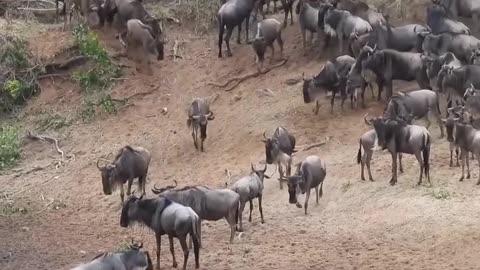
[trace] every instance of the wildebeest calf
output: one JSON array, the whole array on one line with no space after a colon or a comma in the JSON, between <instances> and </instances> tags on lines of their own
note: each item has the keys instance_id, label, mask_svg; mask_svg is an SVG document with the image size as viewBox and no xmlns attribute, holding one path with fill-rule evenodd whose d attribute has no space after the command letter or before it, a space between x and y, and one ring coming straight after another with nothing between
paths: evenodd
<instances>
[{"instance_id":1,"label":"wildebeest calf","mask_svg":"<svg viewBox=\"0 0 480 270\"><path fill-rule=\"evenodd\" d=\"M264 131L262 141L265 145L265 152L266 160L267 164L277 164L279 174L280 178L283 178L285 172L289 176L291 172L292 155L295 151L295 147L296 141L295 137L284 127L277 127L274 132L271 138L267 138ZM280 189L284 189L281 181L280 183ZM283 168L284 165L286 168L284 172Z\"/></svg>"},{"instance_id":2,"label":"wildebeest calf","mask_svg":"<svg viewBox=\"0 0 480 270\"><path fill-rule=\"evenodd\" d=\"M206 99L202 98L195 98L192 102L188 110L188 114L187 125L188 127L192 127L192 136L194 143L195 148L198 149L198 129L200 129L201 143L200 149L203 153L204 149L204 141L207 137L207 125L209 120L214 120L215 118L212 111L210 110L209 105Z\"/></svg>"},{"instance_id":3,"label":"wildebeest calf","mask_svg":"<svg viewBox=\"0 0 480 270\"><path fill-rule=\"evenodd\" d=\"M272 54L270 62L272 62L274 57L274 52L275 50L273 44L276 40L280 48L281 57L283 55L283 51L282 28L281 23L275 19L270 18L264 20L257 24L257 32L254 40L252 46L255 52L256 56L256 62L259 72L263 66L264 58L267 47L270 47L272 51Z\"/></svg>"}]
</instances>

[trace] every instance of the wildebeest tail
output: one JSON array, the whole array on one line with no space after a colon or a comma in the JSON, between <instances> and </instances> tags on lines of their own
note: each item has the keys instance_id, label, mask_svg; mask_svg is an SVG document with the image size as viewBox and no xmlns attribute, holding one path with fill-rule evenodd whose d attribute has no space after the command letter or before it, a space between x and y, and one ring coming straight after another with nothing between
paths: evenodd
<instances>
[{"instance_id":1,"label":"wildebeest tail","mask_svg":"<svg viewBox=\"0 0 480 270\"><path fill-rule=\"evenodd\" d=\"M427 138L424 138L423 152L423 156L424 168L425 176L426 178L429 174L429 166L430 168L429 159L430 154L431 140L429 132L424 135Z\"/></svg>"},{"instance_id":2,"label":"wildebeest tail","mask_svg":"<svg viewBox=\"0 0 480 270\"><path fill-rule=\"evenodd\" d=\"M439 93L437 92L435 92L436 96L436 103L437 109L439 116L443 115L441 114L440 105L440 100Z\"/></svg>"},{"instance_id":3,"label":"wildebeest tail","mask_svg":"<svg viewBox=\"0 0 480 270\"><path fill-rule=\"evenodd\" d=\"M192 214L192 228L191 237L192 239L196 239L200 247L201 245L201 241L200 237L201 233L201 228L200 219L196 213L194 216ZM193 213L193 210L192 211Z\"/></svg>"},{"instance_id":4,"label":"wildebeest tail","mask_svg":"<svg viewBox=\"0 0 480 270\"><path fill-rule=\"evenodd\" d=\"M240 209L240 201L239 201L237 206L235 210L236 211L235 214L235 222L236 226L238 224Z\"/></svg>"},{"instance_id":5,"label":"wildebeest tail","mask_svg":"<svg viewBox=\"0 0 480 270\"><path fill-rule=\"evenodd\" d=\"M362 146L361 144L361 140L359 140L359 149L357 155L357 164L360 164L361 162L361 158L362 154L361 150Z\"/></svg>"}]
</instances>

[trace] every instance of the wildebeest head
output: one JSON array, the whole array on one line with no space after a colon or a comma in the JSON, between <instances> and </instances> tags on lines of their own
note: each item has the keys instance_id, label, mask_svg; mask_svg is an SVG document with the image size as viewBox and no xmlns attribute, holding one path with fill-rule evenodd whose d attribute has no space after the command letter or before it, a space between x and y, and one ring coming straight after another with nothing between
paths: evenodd
<instances>
[{"instance_id":1,"label":"wildebeest head","mask_svg":"<svg viewBox=\"0 0 480 270\"><path fill-rule=\"evenodd\" d=\"M143 194L139 197L138 198L135 194L131 194L124 204L122 208L120 219L120 226L123 227L127 227L132 223L136 221L138 215L139 209L139 202L141 202L143 198Z\"/></svg>"},{"instance_id":2,"label":"wildebeest head","mask_svg":"<svg viewBox=\"0 0 480 270\"><path fill-rule=\"evenodd\" d=\"M384 110L383 117L384 120L391 119L400 119L409 124L411 124L413 120L412 113L412 109L405 101L405 96L409 94L400 92L391 97Z\"/></svg>"},{"instance_id":3,"label":"wildebeest head","mask_svg":"<svg viewBox=\"0 0 480 270\"><path fill-rule=\"evenodd\" d=\"M117 175L116 163L115 162L116 160L111 163L108 164L100 167L99 162L101 160L97 160L97 167L100 171L101 172L103 191L105 195L111 195L112 191L115 187L116 183L115 182Z\"/></svg>"},{"instance_id":4,"label":"wildebeest head","mask_svg":"<svg viewBox=\"0 0 480 270\"><path fill-rule=\"evenodd\" d=\"M369 47L365 48L365 56L364 60L361 61L361 72L362 76L367 82L371 82L376 81L377 76L374 71L376 70L383 69L385 64L385 54L381 51L376 51L376 45L374 48L370 50Z\"/></svg>"},{"instance_id":5,"label":"wildebeest head","mask_svg":"<svg viewBox=\"0 0 480 270\"><path fill-rule=\"evenodd\" d=\"M454 140L455 124L460 118L462 111L459 110L459 107L451 107L453 108L448 108L447 113L447 117L446 119L442 119L442 121L446 128L447 134L447 141L449 142L453 142Z\"/></svg>"},{"instance_id":6,"label":"wildebeest head","mask_svg":"<svg viewBox=\"0 0 480 270\"><path fill-rule=\"evenodd\" d=\"M280 144L277 138L267 138L266 136L266 132L264 132L262 141L265 145L266 163L271 164L276 160L274 160L279 154L281 150L280 149Z\"/></svg>"},{"instance_id":7,"label":"wildebeest head","mask_svg":"<svg viewBox=\"0 0 480 270\"><path fill-rule=\"evenodd\" d=\"M422 54L421 57L422 62L426 68L427 77L429 78L431 85L435 86L437 85L438 75L443 65L447 64L454 60L455 56L450 52L447 53L441 56L437 56L433 55L427 56L426 54Z\"/></svg>"},{"instance_id":8,"label":"wildebeest head","mask_svg":"<svg viewBox=\"0 0 480 270\"><path fill-rule=\"evenodd\" d=\"M474 65L480 65L480 49L477 49L472 52L472 55L470 59L470 63Z\"/></svg>"},{"instance_id":9,"label":"wildebeest head","mask_svg":"<svg viewBox=\"0 0 480 270\"><path fill-rule=\"evenodd\" d=\"M267 169L267 165L266 163L264 169L261 170L257 170L253 164L252 162L251 164L251 169L252 173L255 173L260 180L263 181L264 179L265 178L270 179L271 176L266 175L265 173Z\"/></svg>"},{"instance_id":10,"label":"wildebeest head","mask_svg":"<svg viewBox=\"0 0 480 270\"><path fill-rule=\"evenodd\" d=\"M264 37L256 37L252 43L252 46L255 52L258 57L259 62L263 62L265 57L266 47Z\"/></svg>"},{"instance_id":11,"label":"wildebeest head","mask_svg":"<svg viewBox=\"0 0 480 270\"><path fill-rule=\"evenodd\" d=\"M201 133L201 138L206 138L207 136L207 124L209 120L214 120L215 118L212 111L211 110L208 114L204 114L194 115L191 117L199 124Z\"/></svg>"},{"instance_id":12,"label":"wildebeest head","mask_svg":"<svg viewBox=\"0 0 480 270\"><path fill-rule=\"evenodd\" d=\"M301 169L301 161L297 166L297 170L296 174L292 176L284 177L283 179L279 179L279 181L282 181L287 183L289 196L289 203L292 204L296 204L297 208L302 208L301 204L298 201L298 195L302 193L302 194L306 192L306 185Z\"/></svg>"},{"instance_id":13,"label":"wildebeest head","mask_svg":"<svg viewBox=\"0 0 480 270\"><path fill-rule=\"evenodd\" d=\"M390 141L394 138L395 134L399 128L401 128L407 124L399 119L383 119L383 117L376 117L372 119L367 119L368 112L364 117L364 120L367 125L373 126L377 134L378 141L378 145L382 147L382 149L386 149Z\"/></svg>"},{"instance_id":14,"label":"wildebeest head","mask_svg":"<svg viewBox=\"0 0 480 270\"><path fill-rule=\"evenodd\" d=\"M445 87L445 81L449 79L453 72L453 67L447 65L443 65L439 72L437 77L436 88L435 90L439 92L443 92L444 91L448 89L444 89Z\"/></svg>"},{"instance_id":15,"label":"wildebeest head","mask_svg":"<svg viewBox=\"0 0 480 270\"><path fill-rule=\"evenodd\" d=\"M471 83L470 84L465 91L463 98L464 100L468 100L469 97L473 96L480 95L480 91L474 88L476 87Z\"/></svg>"}]
</instances>

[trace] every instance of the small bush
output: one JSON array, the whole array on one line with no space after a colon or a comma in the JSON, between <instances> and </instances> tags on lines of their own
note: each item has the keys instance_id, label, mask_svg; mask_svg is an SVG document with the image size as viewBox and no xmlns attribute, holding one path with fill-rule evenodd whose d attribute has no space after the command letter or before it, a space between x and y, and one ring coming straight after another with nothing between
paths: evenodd
<instances>
[{"instance_id":1,"label":"small bush","mask_svg":"<svg viewBox=\"0 0 480 270\"><path fill-rule=\"evenodd\" d=\"M39 130L43 131L51 128L55 130L57 130L63 127L70 125L70 122L63 116L59 114L55 113L47 113L39 122Z\"/></svg>"},{"instance_id":2,"label":"small bush","mask_svg":"<svg viewBox=\"0 0 480 270\"><path fill-rule=\"evenodd\" d=\"M0 127L0 170L13 166L20 157L20 141L18 135L18 129L14 127L10 126Z\"/></svg>"},{"instance_id":3,"label":"small bush","mask_svg":"<svg viewBox=\"0 0 480 270\"><path fill-rule=\"evenodd\" d=\"M183 0L178 4L176 5L175 12L178 17L183 21L187 21L194 22L195 32L200 33L204 33L210 30L216 23L216 15L220 6L220 1L202 0Z\"/></svg>"}]
</instances>

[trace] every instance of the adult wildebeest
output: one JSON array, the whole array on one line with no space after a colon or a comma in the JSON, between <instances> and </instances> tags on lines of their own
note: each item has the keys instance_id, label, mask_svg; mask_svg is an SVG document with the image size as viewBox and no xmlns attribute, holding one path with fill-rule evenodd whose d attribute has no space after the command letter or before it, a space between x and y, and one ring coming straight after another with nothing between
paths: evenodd
<instances>
[{"instance_id":1,"label":"adult wildebeest","mask_svg":"<svg viewBox=\"0 0 480 270\"><path fill-rule=\"evenodd\" d=\"M160 269L160 260L161 236L167 234L169 238L170 250L172 255L173 267L176 268L177 264L174 252L173 237L179 239L184 255L184 259L183 270L186 270L189 253L186 240L188 234L193 240L195 259L195 268L199 269L199 259L200 235L200 220L197 214L190 208L174 202L168 199L161 197L150 199L143 199L143 195L139 198L132 194L127 200L122 208L120 222L120 227L127 227L132 224L138 223L147 227L154 231L157 245L156 250L157 260L156 269Z\"/></svg>"},{"instance_id":2,"label":"adult wildebeest","mask_svg":"<svg viewBox=\"0 0 480 270\"><path fill-rule=\"evenodd\" d=\"M438 74L436 90L443 93L447 93L447 96L449 96L448 100L452 100L450 96L456 96L463 97L466 89L471 85L476 87L480 87L480 66L474 65L467 65L456 68L449 66L444 65Z\"/></svg>"},{"instance_id":3,"label":"adult wildebeest","mask_svg":"<svg viewBox=\"0 0 480 270\"><path fill-rule=\"evenodd\" d=\"M225 42L227 47L227 56L231 58L232 54L230 48L230 38L235 27L238 27L238 32L237 43L240 44L241 23L245 20L246 41L248 41L249 23L251 11L252 11L255 5L255 0L229 0L224 3L220 8L217 14L217 18L219 29L218 53L218 57L221 58L222 56L222 48L223 38L225 27L227 31L225 38Z\"/></svg>"},{"instance_id":4,"label":"adult wildebeest","mask_svg":"<svg viewBox=\"0 0 480 270\"><path fill-rule=\"evenodd\" d=\"M254 50L256 55L255 60L259 72L263 66L264 58L267 47L270 47L272 51L272 55L270 61L272 62L274 55L274 48L273 44L276 40L280 48L280 53L283 58L283 51L282 28L280 22L275 19L271 18L270 19L266 19L257 24L257 32L254 40L252 46Z\"/></svg>"},{"instance_id":5,"label":"adult wildebeest","mask_svg":"<svg viewBox=\"0 0 480 270\"><path fill-rule=\"evenodd\" d=\"M423 89L409 92L408 93L400 92L391 97L384 110L383 119L402 119L408 123L408 124L415 119L425 118L427 122L427 131L431 124L430 117L433 116L439 126L442 138L444 135L443 125L441 119L441 113L439 103L439 97L437 92L431 90Z\"/></svg>"},{"instance_id":6,"label":"adult wildebeest","mask_svg":"<svg viewBox=\"0 0 480 270\"><path fill-rule=\"evenodd\" d=\"M342 10L347 10L353 15L357 16L367 21L372 26L378 26L386 24L386 19L381 13L377 12L370 8L366 3L361 1L343 0L334 0L329 2L335 7Z\"/></svg>"},{"instance_id":7,"label":"adult wildebeest","mask_svg":"<svg viewBox=\"0 0 480 270\"><path fill-rule=\"evenodd\" d=\"M477 26L477 30L480 30L480 2L477 0L431 0L434 4L442 6L448 11L449 16L455 19L458 19L458 16L468 17L472 17L475 25Z\"/></svg>"},{"instance_id":8,"label":"adult wildebeest","mask_svg":"<svg viewBox=\"0 0 480 270\"><path fill-rule=\"evenodd\" d=\"M136 19L130 19L127 23L127 42L124 41L121 35L119 37L121 42L123 46L127 48L127 51L133 47L137 48L142 46L147 60L150 54L157 56L157 60L163 60L164 56L163 45L162 43L156 42L154 34L152 29L150 26L143 24L140 20ZM147 61L150 63L150 60Z\"/></svg>"},{"instance_id":9,"label":"adult wildebeest","mask_svg":"<svg viewBox=\"0 0 480 270\"><path fill-rule=\"evenodd\" d=\"M314 33L317 33L317 42L320 38L321 27L319 25L319 14L320 10L314 7L306 0L299 0L296 6L296 10L295 11L298 16L299 24L302 36L304 50L306 46L306 31L308 30L310 33L311 40L310 38L311 43L313 43L313 39Z\"/></svg>"},{"instance_id":10,"label":"adult wildebeest","mask_svg":"<svg viewBox=\"0 0 480 270\"><path fill-rule=\"evenodd\" d=\"M471 31L466 25L461 22L452 19L448 17L446 10L440 6L432 5L434 6L428 6L427 9L426 24L430 27L430 31L434 34L444 33L447 32L457 34L463 34L470 35Z\"/></svg>"},{"instance_id":11,"label":"adult wildebeest","mask_svg":"<svg viewBox=\"0 0 480 270\"><path fill-rule=\"evenodd\" d=\"M261 223L264 223L263 211L262 206L262 202L264 183L264 178L270 179L270 176L266 175L267 165L265 164L264 170L257 170L252 163L251 165L251 174L243 177L239 179L232 185L231 189L235 192L239 194L240 198L240 205L238 214L239 222L239 226L238 231L243 232L243 211L247 202L249 202L250 206L249 222L252 222L253 199L258 198L259 210L261 217Z\"/></svg>"},{"instance_id":12,"label":"adult wildebeest","mask_svg":"<svg viewBox=\"0 0 480 270\"><path fill-rule=\"evenodd\" d=\"M371 80L369 83L362 75L362 63L368 56L368 55L373 53L375 48L372 49L370 46L366 45L360 50L358 55L347 76L347 82L346 84L347 92L354 92L356 88L361 88L362 107L365 108L365 101L364 97L365 91L368 85L372 94L372 98L375 98ZM379 92L377 97L379 101L381 98L381 93ZM381 90L379 87L379 91Z\"/></svg>"},{"instance_id":13,"label":"adult wildebeest","mask_svg":"<svg viewBox=\"0 0 480 270\"><path fill-rule=\"evenodd\" d=\"M311 155L305 158L302 162L298 164L297 171L295 175L280 179L280 182L286 181L288 186L289 200L289 204L296 204L297 208L302 208L301 204L298 201L298 195L301 193L306 195L304 205L305 215L307 214L308 202L310 195L311 188L315 188L316 199L316 203L319 204L319 197L322 197L323 193L323 183L326 176L326 163L317 156Z\"/></svg>"},{"instance_id":14,"label":"adult wildebeest","mask_svg":"<svg viewBox=\"0 0 480 270\"><path fill-rule=\"evenodd\" d=\"M430 184L430 165L429 161L431 141L431 135L425 127L414 125L408 125L399 120L385 119L379 117L367 120L368 112L364 117L365 123L370 126L373 126L378 136L378 145L382 147L382 149L388 149L392 157L392 177L390 181L390 185L395 185L397 181L397 154L399 153L414 154L420 165L420 172L418 184L422 184L422 176L424 172Z\"/></svg>"},{"instance_id":15,"label":"adult wildebeest","mask_svg":"<svg viewBox=\"0 0 480 270\"><path fill-rule=\"evenodd\" d=\"M328 36L333 37L337 36L339 45L339 53L342 53L343 49L343 40L345 39L349 40L352 33L355 33L359 35L362 35L373 30L371 25L368 22L361 18L353 15L348 11L344 10L339 10L333 7L334 6L330 6L325 9L325 13L323 17L323 23L324 31Z\"/></svg>"},{"instance_id":16,"label":"adult wildebeest","mask_svg":"<svg viewBox=\"0 0 480 270\"><path fill-rule=\"evenodd\" d=\"M459 148L455 143L455 118L456 118L460 117L459 113L455 112L452 107L447 110L447 118L442 120L446 128L447 134L447 140L449 143L450 159L449 166L453 168L453 152L455 149L456 157L456 167L460 166L459 163Z\"/></svg>"},{"instance_id":17,"label":"adult wildebeest","mask_svg":"<svg viewBox=\"0 0 480 270\"><path fill-rule=\"evenodd\" d=\"M327 61L320 72L312 79L305 79L303 76L303 85L302 89L304 102L308 103L316 101L315 114L318 114L319 108L319 103L318 99L323 91L332 91L331 104L331 108L330 112L333 113L334 100L336 95L340 94L342 98L341 107L343 111L344 102L347 97L346 86L348 73L355 62L355 59L347 55L337 57L334 61ZM353 104L354 96L356 102L356 94L353 90L350 94L351 98L351 106L353 109Z\"/></svg>"},{"instance_id":18,"label":"adult wildebeest","mask_svg":"<svg viewBox=\"0 0 480 270\"><path fill-rule=\"evenodd\" d=\"M421 89L431 89L428 78L426 74L426 69L422 62L420 53L404 52L388 49L382 50L373 50L362 63L362 75L367 82L376 81L379 89L379 94L380 96L385 84L387 88L386 98L392 97L393 90L392 81L397 80L411 81L416 80Z\"/></svg>"},{"instance_id":19,"label":"adult wildebeest","mask_svg":"<svg viewBox=\"0 0 480 270\"><path fill-rule=\"evenodd\" d=\"M232 243L235 235L235 230L238 217L239 203L240 198L238 194L229 189L213 189L203 186L186 186L180 189L176 189L176 180L175 182L175 186L170 186L163 188L152 188L152 192L177 203L188 206L194 210L201 220L205 220L216 221L220 219L225 218L231 229L230 243ZM201 235L198 236L201 240Z\"/></svg>"},{"instance_id":20,"label":"adult wildebeest","mask_svg":"<svg viewBox=\"0 0 480 270\"><path fill-rule=\"evenodd\" d=\"M145 184L149 165L151 158L149 151L141 147L134 147L127 145L120 149L113 161L103 167L99 165L99 159L97 162L97 168L100 170L102 179L103 191L105 195L111 195L113 189L120 185L120 192L121 202L124 203L124 193L123 184L128 181L127 190L127 196L130 195L132 182L134 178L138 178L138 189L142 191L142 194L145 194Z\"/></svg>"},{"instance_id":21,"label":"adult wildebeest","mask_svg":"<svg viewBox=\"0 0 480 270\"><path fill-rule=\"evenodd\" d=\"M90 262L79 265L70 270L110 270L114 269L125 270L153 270L153 266L148 251L143 251L143 244L137 245L130 245L129 249L123 252L109 253L109 252L100 254L94 258Z\"/></svg>"},{"instance_id":22,"label":"adult wildebeest","mask_svg":"<svg viewBox=\"0 0 480 270\"><path fill-rule=\"evenodd\" d=\"M392 49L404 52L410 51L414 49L418 50L418 35L416 31L427 31L428 28L420 24L410 24L396 27L392 27L388 22L385 25L374 27L374 37L376 40L377 49Z\"/></svg>"},{"instance_id":23,"label":"adult wildebeest","mask_svg":"<svg viewBox=\"0 0 480 270\"><path fill-rule=\"evenodd\" d=\"M431 34L422 32L418 34L424 36L422 47L423 52L429 55L433 54L437 55L441 55L451 51L455 56L464 63L469 63L473 51L480 48L480 40L475 37L471 35L457 34L446 33L436 34Z\"/></svg>"},{"instance_id":24,"label":"adult wildebeest","mask_svg":"<svg viewBox=\"0 0 480 270\"><path fill-rule=\"evenodd\" d=\"M430 56L422 55L422 60L426 67L427 77L429 78L430 84L433 88L437 85L437 81L438 75L443 65L450 66L454 68L459 68L463 64L457 59L453 53L447 51L447 53L439 56L433 55Z\"/></svg>"},{"instance_id":25,"label":"adult wildebeest","mask_svg":"<svg viewBox=\"0 0 480 270\"><path fill-rule=\"evenodd\" d=\"M472 51L472 55L470 59L470 64L476 65L480 65L480 49L478 49L473 52Z\"/></svg>"},{"instance_id":26,"label":"adult wildebeest","mask_svg":"<svg viewBox=\"0 0 480 270\"><path fill-rule=\"evenodd\" d=\"M187 113L188 117L187 122L187 126L192 128L192 136L195 148L198 149L198 129L200 129L200 133L201 141L200 149L203 153L204 149L204 141L207 137L207 127L208 121L214 120L215 118L212 111L210 110L209 105L207 100L203 98L195 98L192 102L189 108Z\"/></svg>"},{"instance_id":27,"label":"adult wildebeest","mask_svg":"<svg viewBox=\"0 0 480 270\"><path fill-rule=\"evenodd\" d=\"M287 129L283 127L277 127L274 132L271 138L267 138L264 131L262 141L265 145L265 150L266 160L267 164L271 164L276 163L278 167L278 171L281 179L284 175L282 165L286 167L285 173L289 176L291 172L292 155L295 151L295 147L296 141L295 137L289 133ZM280 189L284 189L282 184L280 181Z\"/></svg>"}]
</instances>

